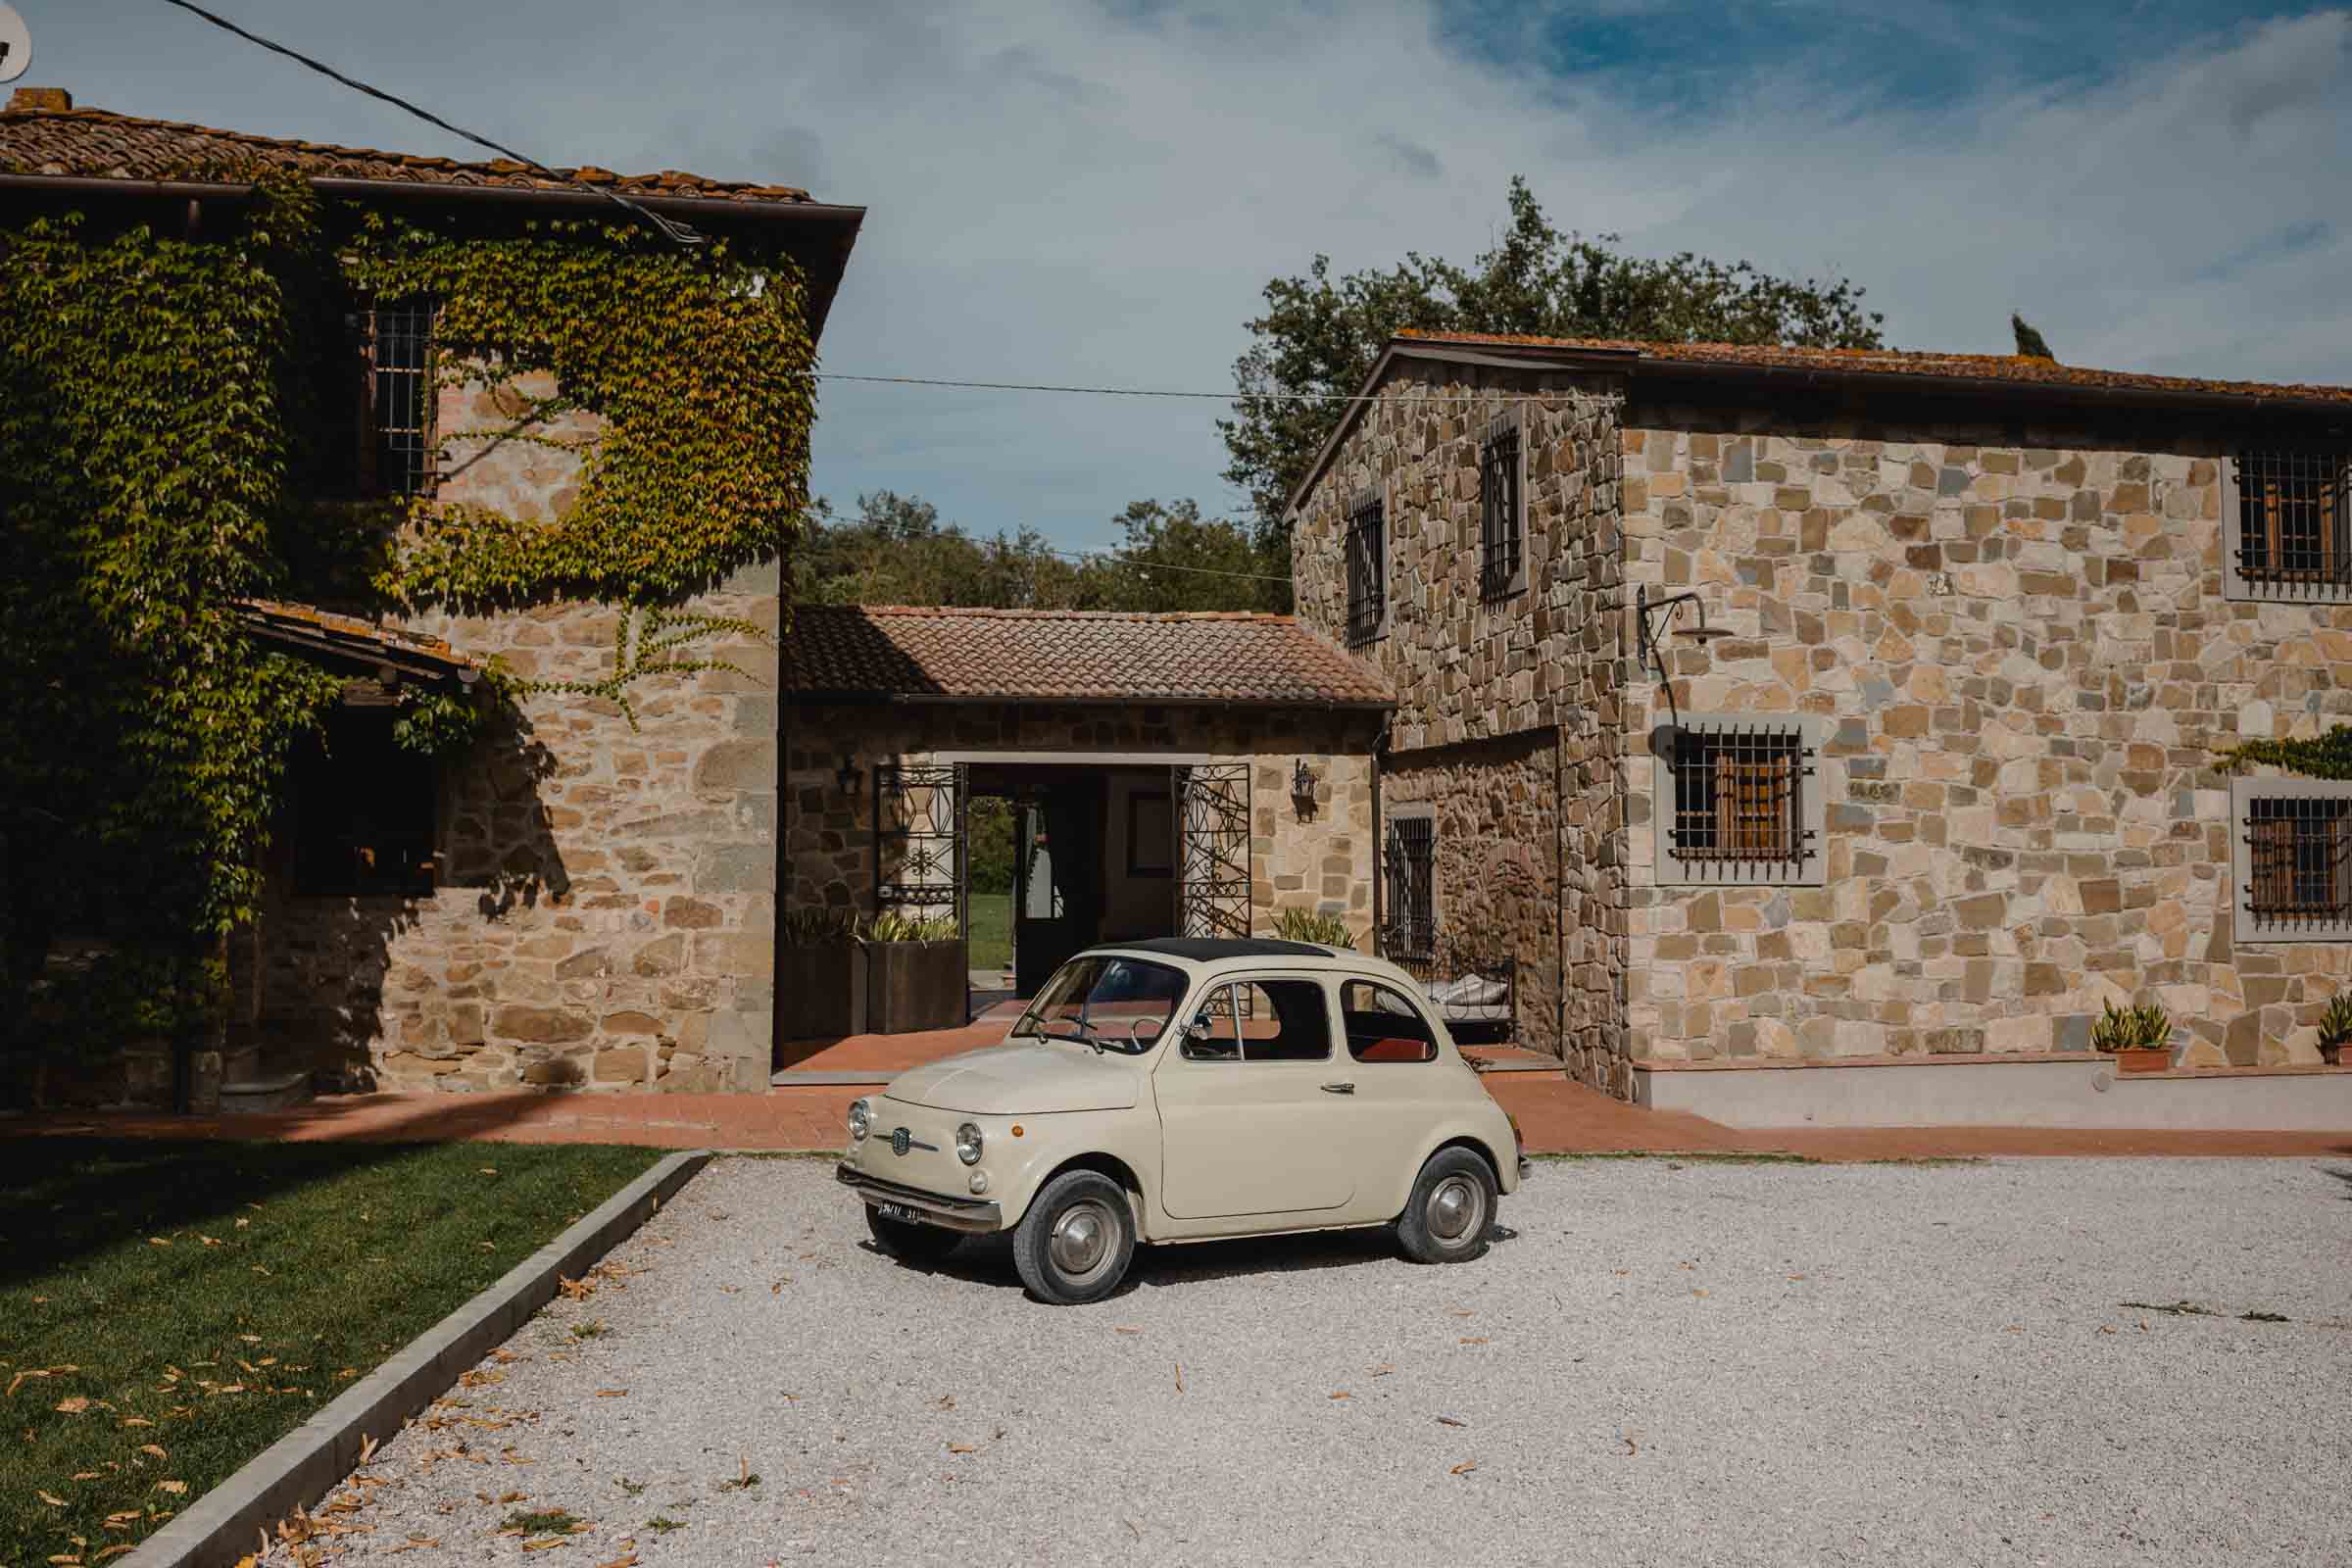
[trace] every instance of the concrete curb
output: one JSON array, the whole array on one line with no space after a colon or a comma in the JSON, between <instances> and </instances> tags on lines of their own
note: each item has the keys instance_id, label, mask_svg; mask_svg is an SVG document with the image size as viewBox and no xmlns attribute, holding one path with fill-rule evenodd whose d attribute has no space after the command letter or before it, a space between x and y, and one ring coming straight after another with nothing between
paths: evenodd
<instances>
[{"instance_id":1,"label":"concrete curb","mask_svg":"<svg viewBox=\"0 0 2352 1568\"><path fill-rule=\"evenodd\" d=\"M356 1467L365 1438L386 1439L516 1330L557 1292L559 1276L577 1278L646 1220L713 1156L708 1150L670 1154L429 1330L243 1467L115 1564L115 1568L219 1568L253 1550L258 1537L298 1507L318 1501Z\"/></svg>"}]
</instances>

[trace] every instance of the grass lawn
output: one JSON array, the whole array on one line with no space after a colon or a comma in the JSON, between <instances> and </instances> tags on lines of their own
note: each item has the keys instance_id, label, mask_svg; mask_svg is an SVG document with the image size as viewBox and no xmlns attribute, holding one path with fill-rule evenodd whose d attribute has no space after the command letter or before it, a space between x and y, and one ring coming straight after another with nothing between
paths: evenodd
<instances>
[{"instance_id":1,"label":"grass lawn","mask_svg":"<svg viewBox=\"0 0 2352 1568\"><path fill-rule=\"evenodd\" d=\"M0 1451L0 1563L101 1563L123 1552L456 1307L652 1165L660 1151L591 1146L276 1144L46 1137L0 1140L0 1378L7 1379Z\"/></svg>"},{"instance_id":2,"label":"grass lawn","mask_svg":"<svg viewBox=\"0 0 2352 1568\"><path fill-rule=\"evenodd\" d=\"M968 965L975 970L1007 970L1012 964L1012 896L1008 894L968 894Z\"/></svg>"}]
</instances>

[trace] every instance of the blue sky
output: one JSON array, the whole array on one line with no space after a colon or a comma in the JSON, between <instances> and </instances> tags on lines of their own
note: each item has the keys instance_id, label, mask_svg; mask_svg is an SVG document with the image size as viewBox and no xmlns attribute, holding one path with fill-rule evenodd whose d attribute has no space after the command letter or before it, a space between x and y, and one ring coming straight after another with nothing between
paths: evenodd
<instances>
[{"instance_id":1,"label":"blue sky","mask_svg":"<svg viewBox=\"0 0 2352 1568\"><path fill-rule=\"evenodd\" d=\"M872 210L822 347L829 370L1222 389L1264 282L1327 251L1343 269L1391 263L1407 249L1468 257L1501 222L1506 178L1524 172L1556 220L1657 254L1691 249L1799 273L1844 272L1865 284L1898 347L2006 352L2008 311L2022 308L2066 360L2117 368L2352 383L2352 246L2337 217L2352 205L2352 12L2155 0L2116 5L1800 0L1750 6L1657 0L1514 5L1489 0L972 0L947 7L895 0L211 0L214 8L548 161L778 180ZM1106 543L1127 501L1194 496L1212 512L1234 508L1211 404L835 385L824 390L813 479L839 503L880 487L922 495L976 530L1030 526L1073 547ZM470 148L151 0L14 0L35 38L31 81L70 87L83 104L280 135L467 157Z\"/></svg>"}]
</instances>

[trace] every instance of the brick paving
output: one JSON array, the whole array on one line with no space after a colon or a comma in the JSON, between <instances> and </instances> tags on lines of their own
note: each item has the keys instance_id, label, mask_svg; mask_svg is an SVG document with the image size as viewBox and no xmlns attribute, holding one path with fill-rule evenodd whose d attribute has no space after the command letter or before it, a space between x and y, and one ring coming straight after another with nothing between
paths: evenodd
<instances>
[{"instance_id":1,"label":"brick paving","mask_svg":"<svg viewBox=\"0 0 2352 1568\"><path fill-rule=\"evenodd\" d=\"M52 1113L0 1118L0 1137L73 1134L282 1140L429 1141L467 1140L530 1143L608 1143L757 1151L833 1151L841 1146L847 1105L866 1089L851 1084L776 1089L765 1095L395 1094L328 1097L283 1111L223 1117L179 1117L151 1112ZM1615 1101L1557 1075L1523 1072L1490 1074L1484 1082L1495 1099L1518 1117L1532 1152L1559 1154L1662 1153L1784 1153L1836 1161L2030 1155L2352 1156L2352 1128L2341 1133L2138 1131L1962 1127L1941 1128L1736 1130L1687 1113L1656 1111Z\"/></svg>"}]
</instances>

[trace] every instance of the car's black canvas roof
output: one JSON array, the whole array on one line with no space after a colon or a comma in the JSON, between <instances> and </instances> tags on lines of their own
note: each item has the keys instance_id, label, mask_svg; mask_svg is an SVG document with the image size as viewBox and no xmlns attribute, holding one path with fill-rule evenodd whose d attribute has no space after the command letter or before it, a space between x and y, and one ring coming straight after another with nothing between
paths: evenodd
<instances>
[{"instance_id":1,"label":"car's black canvas roof","mask_svg":"<svg viewBox=\"0 0 2352 1568\"><path fill-rule=\"evenodd\" d=\"M1158 954L1200 963L1231 958L1328 957L1331 950L1309 944L1276 939L1156 938L1105 945L1126 951Z\"/></svg>"}]
</instances>

